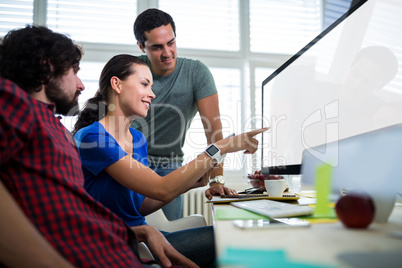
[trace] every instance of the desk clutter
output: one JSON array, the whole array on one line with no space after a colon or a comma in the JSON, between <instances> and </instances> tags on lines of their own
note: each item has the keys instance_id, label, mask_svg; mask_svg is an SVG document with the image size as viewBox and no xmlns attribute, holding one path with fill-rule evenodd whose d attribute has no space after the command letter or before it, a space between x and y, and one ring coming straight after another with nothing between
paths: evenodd
<instances>
[{"instance_id":1,"label":"desk clutter","mask_svg":"<svg viewBox=\"0 0 402 268\"><path fill-rule=\"evenodd\" d=\"M247 181L250 185L251 187L255 189L259 189L266 192L264 180L283 180L284 178L284 176L278 175L268 175L262 174L261 170L257 171L256 171L247 175Z\"/></svg>"},{"instance_id":2,"label":"desk clutter","mask_svg":"<svg viewBox=\"0 0 402 268\"><path fill-rule=\"evenodd\" d=\"M250 220L267 219L275 217L295 217L295 216L308 221L312 224L323 223L332 223L338 221L334 208L334 203L329 203L327 212L324 214L320 213L320 214L315 213L316 207L316 191L304 191L297 194L288 193L284 193L282 197L270 197L266 194L241 194L234 196L230 195L222 196L215 196L206 202L217 204L225 204L232 205L234 208L217 209L215 216L217 220ZM268 202L263 204L258 204L258 202ZM256 208L256 206L260 206L260 208ZM265 208L261 208L261 206L265 206Z\"/></svg>"},{"instance_id":3,"label":"desk clutter","mask_svg":"<svg viewBox=\"0 0 402 268\"><path fill-rule=\"evenodd\" d=\"M238 195L229 195L215 196L210 200L206 201L209 203L228 203L241 201L252 200L264 199L282 201L296 201L301 198L294 193L292 193L286 190L283 192L282 196L271 196L265 192L265 188L255 187L250 187L252 188L247 188L243 191L239 192Z\"/></svg>"},{"instance_id":4,"label":"desk clutter","mask_svg":"<svg viewBox=\"0 0 402 268\"><path fill-rule=\"evenodd\" d=\"M244 191L238 192L238 195L224 195L220 196L223 198L242 197L266 197L270 196L268 192L266 192L265 186L264 188L258 187L252 187L250 188L246 188ZM296 194L288 191L290 190L287 188L283 191L282 192L282 197L296 197Z\"/></svg>"},{"instance_id":5,"label":"desk clutter","mask_svg":"<svg viewBox=\"0 0 402 268\"><path fill-rule=\"evenodd\" d=\"M240 194L236 195L223 195L219 197L221 198L240 198L257 197L271 197L267 194ZM296 194L290 193L285 193L281 196L284 197L291 197L295 198L297 197ZM272 198L274 198L273 196Z\"/></svg>"}]
</instances>

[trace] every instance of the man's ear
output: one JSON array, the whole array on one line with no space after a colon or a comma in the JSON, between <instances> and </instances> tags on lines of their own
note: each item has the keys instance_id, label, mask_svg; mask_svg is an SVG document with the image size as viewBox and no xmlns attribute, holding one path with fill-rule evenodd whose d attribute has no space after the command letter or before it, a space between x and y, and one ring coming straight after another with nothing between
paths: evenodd
<instances>
[{"instance_id":1,"label":"man's ear","mask_svg":"<svg viewBox=\"0 0 402 268\"><path fill-rule=\"evenodd\" d=\"M146 53L144 48L141 44L141 43L137 41L137 44L140 49L143 53Z\"/></svg>"},{"instance_id":2,"label":"man's ear","mask_svg":"<svg viewBox=\"0 0 402 268\"><path fill-rule=\"evenodd\" d=\"M112 78L111 76L110 82L112 89L118 94L122 93L121 92L121 80L115 76L113 76Z\"/></svg>"}]
</instances>

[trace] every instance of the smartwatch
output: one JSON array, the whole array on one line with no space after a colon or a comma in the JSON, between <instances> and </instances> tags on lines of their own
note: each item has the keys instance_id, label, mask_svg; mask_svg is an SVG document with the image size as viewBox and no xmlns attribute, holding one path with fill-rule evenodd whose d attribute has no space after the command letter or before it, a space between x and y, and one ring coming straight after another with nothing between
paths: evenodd
<instances>
[{"instance_id":1,"label":"smartwatch","mask_svg":"<svg viewBox=\"0 0 402 268\"><path fill-rule=\"evenodd\" d=\"M210 177L209 184L213 183L217 183L224 184L225 182L224 176L220 175L217 176L213 178L211 178Z\"/></svg>"},{"instance_id":2,"label":"smartwatch","mask_svg":"<svg viewBox=\"0 0 402 268\"><path fill-rule=\"evenodd\" d=\"M210 145L209 145L205 151L209 157L216 160L218 165L219 164L222 163L226 155L227 154L222 155L220 150L216 145L212 144Z\"/></svg>"}]
</instances>

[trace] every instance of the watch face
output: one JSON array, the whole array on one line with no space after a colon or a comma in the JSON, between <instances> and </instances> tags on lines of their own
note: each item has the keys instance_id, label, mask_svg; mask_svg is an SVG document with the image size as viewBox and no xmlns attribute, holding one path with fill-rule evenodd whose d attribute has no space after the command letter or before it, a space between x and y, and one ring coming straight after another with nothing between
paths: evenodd
<instances>
[{"instance_id":1,"label":"watch face","mask_svg":"<svg viewBox=\"0 0 402 268\"><path fill-rule=\"evenodd\" d=\"M222 176L216 176L215 178L216 182L221 183L223 184L224 182L224 177Z\"/></svg>"},{"instance_id":2,"label":"watch face","mask_svg":"<svg viewBox=\"0 0 402 268\"><path fill-rule=\"evenodd\" d=\"M207 148L206 152L211 156L214 156L218 151L219 153L219 149L214 145L211 145L211 146Z\"/></svg>"}]
</instances>

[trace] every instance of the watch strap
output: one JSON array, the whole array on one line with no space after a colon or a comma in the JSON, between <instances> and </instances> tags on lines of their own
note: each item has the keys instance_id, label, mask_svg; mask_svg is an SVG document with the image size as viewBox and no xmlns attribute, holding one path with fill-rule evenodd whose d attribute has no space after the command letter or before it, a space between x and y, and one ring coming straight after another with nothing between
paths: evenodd
<instances>
[{"instance_id":1,"label":"watch strap","mask_svg":"<svg viewBox=\"0 0 402 268\"><path fill-rule=\"evenodd\" d=\"M221 164L223 161L226 155L227 154L221 155L220 149L214 144L210 144L205 151L207 154L209 156L217 161L217 164Z\"/></svg>"},{"instance_id":2,"label":"watch strap","mask_svg":"<svg viewBox=\"0 0 402 268\"><path fill-rule=\"evenodd\" d=\"M214 178L210 178L209 183L209 184L213 183L217 183L224 184L225 182L224 176L220 175L216 176Z\"/></svg>"}]
</instances>

